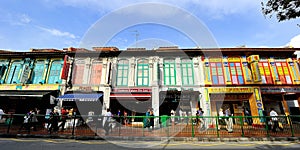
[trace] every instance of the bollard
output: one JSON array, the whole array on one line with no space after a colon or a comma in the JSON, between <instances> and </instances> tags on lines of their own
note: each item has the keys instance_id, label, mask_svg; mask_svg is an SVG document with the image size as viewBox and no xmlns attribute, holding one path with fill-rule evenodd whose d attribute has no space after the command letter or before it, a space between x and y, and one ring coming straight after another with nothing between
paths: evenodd
<instances>
[{"instance_id":1,"label":"bollard","mask_svg":"<svg viewBox=\"0 0 300 150\"><path fill-rule=\"evenodd\" d=\"M72 131L72 136L74 136L75 129L75 125L76 115L74 115L74 119Z\"/></svg>"}]
</instances>

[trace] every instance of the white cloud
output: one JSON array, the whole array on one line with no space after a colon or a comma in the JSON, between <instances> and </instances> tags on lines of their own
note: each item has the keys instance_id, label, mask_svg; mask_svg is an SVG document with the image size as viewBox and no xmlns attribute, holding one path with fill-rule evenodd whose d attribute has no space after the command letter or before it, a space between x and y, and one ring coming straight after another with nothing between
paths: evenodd
<instances>
[{"instance_id":1,"label":"white cloud","mask_svg":"<svg viewBox=\"0 0 300 150\"><path fill-rule=\"evenodd\" d=\"M26 24L31 22L31 18L27 15L25 14L23 14L19 16L20 22L21 22Z\"/></svg>"},{"instance_id":2,"label":"white cloud","mask_svg":"<svg viewBox=\"0 0 300 150\"><path fill-rule=\"evenodd\" d=\"M287 45L287 46L291 46L295 48L300 48L300 34L292 38L288 44Z\"/></svg>"},{"instance_id":3,"label":"white cloud","mask_svg":"<svg viewBox=\"0 0 300 150\"><path fill-rule=\"evenodd\" d=\"M290 41L286 46L288 46L296 48L300 48L300 34L298 35L293 37ZM296 51L295 53L297 56L297 58L300 58L300 51Z\"/></svg>"},{"instance_id":4,"label":"white cloud","mask_svg":"<svg viewBox=\"0 0 300 150\"><path fill-rule=\"evenodd\" d=\"M41 29L42 29L42 30L47 32L51 34L52 35L61 37L65 37L73 39L77 38L75 35L68 32L64 32L56 29L51 29L38 26L37 27Z\"/></svg>"},{"instance_id":5,"label":"white cloud","mask_svg":"<svg viewBox=\"0 0 300 150\"><path fill-rule=\"evenodd\" d=\"M0 22L8 23L12 25L24 25L28 24L33 20L26 14L22 14L12 13L1 11L0 10L1 15L0 16Z\"/></svg>"}]
</instances>

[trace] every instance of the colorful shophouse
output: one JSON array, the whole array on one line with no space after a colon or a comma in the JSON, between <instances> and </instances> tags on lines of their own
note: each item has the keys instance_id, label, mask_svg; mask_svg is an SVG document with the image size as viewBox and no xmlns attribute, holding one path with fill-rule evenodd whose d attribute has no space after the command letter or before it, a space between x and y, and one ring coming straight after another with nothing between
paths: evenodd
<instances>
[{"instance_id":1,"label":"colorful shophouse","mask_svg":"<svg viewBox=\"0 0 300 150\"><path fill-rule=\"evenodd\" d=\"M300 49L288 48L221 48L222 56L218 57L203 57L205 78L204 100L201 102L205 104L203 106L210 106L204 109L211 111L211 115L217 115L218 110L221 108L230 108L231 112L236 116L243 116L243 108L248 108L253 116L263 116L263 110L270 113L270 108L274 108L279 114L286 115L292 114L295 115L299 115L299 96L300 92L299 87L299 64L293 52ZM254 119L254 123L260 124L262 122L258 119ZM234 120L238 123L240 120Z\"/></svg>"},{"instance_id":2,"label":"colorful shophouse","mask_svg":"<svg viewBox=\"0 0 300 150\"><path fill-rule=\"evenodd\" d=\"M133 116L138 115L145 115L146 111L154 105L152 95L153 97L153 89L157 88L157 84L155 85L153 77L154 72L153 67L153 63L154 59L153 51L147 51L142 48L131 48L121 51L116 52L112 60L111 72L110 81L111 88L110 101L110 108L112 109L112 113L116 113L119 109L122 113L122 114L126 113Z\"/></svg>"},{"instance_id":3,"label":"colorful shophouse","mask_svg":"<svg viewBox=\"0 0 300 150\"><path fill-rule=\"evenodd\" d=\"M178 113L180 108L189 115L195 115L196 110L201 107L204 111L206 116L216 116L219 108L230 108L235 117L243 115L243 108L248 108L253 116L262 116L262 110L269 111L272 106L279 114L292 115L299 115L300 76L299 63L294 52L300 50L295 48L244 48L196 49L180 49L176 47L163 47L153 50L147 50L143 48L130 48L123 50L113 47L94 47L92 51L80 48L67 48L62 50L48 49L33 49L29 52L18 52L0 51L0 94L1 98L0 107L9 112L18 113L24 113L33 107L39 107L42 111L57 104L52 101L55 96L59 106L82 107L80 111L86 114L91 110L98 114L103 114L109 107L115 115L119 109L129 115L144 115L148 108L152 108L156 116L169 115L172 109ZM261 123L260 119L254 119L254 123ZM238 123L239 119L234 121Z\"/></svg>"},{"instance_id":4,"label":"colorful shophouse","mask_svg":"<svg viewBox=\"0 0 300 150\"><path fill-rule=\"evenodd\" d=\"M0 54L0 107L7 113L15 113L22 114L26 113L31 109L37 108L41 110L41 113L45 113L46 109L51 108L55 105L54 101L49 100L58 96L67 76L64 72L66 68L62 66L64 66L64 62L66 57L66 53L62 50L50 49L33 49L29 52L19 52L1 51Z\"/></svg>"},{"instance_id":5,"label":"colorful shophouse","mask_svg":"<svg viewBox=\"0 0 300 150\"><path fill-rule=\"evenodd\" d=\"M149 108L153 109L155 116L169 115L172 109L178 113L180 108L188 113L192 114L192 111L196 112L196 107L199 107L199 98L201 95L201 86L204 87L204 81L200 74L202 66L198 63L201 61L200 57L195 56L202 54L197 51L192 50L187 52L184 52L176 47L161 47L156 50L148 50L141 48L131 48L123 51L119 51L118 55L113 59L112 66L112 70L111 83L112 89L110 97L110 106L114 114L119 109L122 111L126 110L129 115L144 115ZM158 125L158 120L157 118L154 125Z\"/></svg>"},{"instance_id":6,"label":"colorful shophouse","mask_svg":"<svg viewBox=\"0 0 300 150\"><path fill-rule=\"evenodd\" d=\"M96 115L101 115L102 111L106 111L105 109L109 107L109 97L111 89L109 85L110 67L110 58L114 51L117 51L118 49L114 47L96 47L91 50L80 48L73 48L72 47L64 49L67 53L69 60L70 67L69 68L67 81L66 88L57 99L60 107L66 107L66 109L76 109L78 113L82 115L86 115L91 112Z\"/></svg>"},{"instance_id":7,"label":"colorful shophouse","mask_svg":"<svg viewBox=\"0 0 300 150\"><path fill-rule=\"evenodd\" d=\"M219 108L230 108L233 115L238 116L243 115L243 108L249 109L253 116L262 116L262 110L268 111L272 106L280 114L299 114L299 69L299 63L294 52L299 49L291 48L232 48L210 49L178 49L178 47L161 47L155 50L148 50L141 48L130 48L126 50L110 52L111 70L108 83L111 87L110 99L103 102L112 109L113 114L119 110L123 111L127 111L129 115L142 115L146 112L148 108L153 108L155 116L169 115L172 109L178 113L180 108L189 115L194 115L197 109L201 107L207 116L216 116ZM254 123L261 123L260 119L254 119ZM238 123L239 119L234 121Z\"/></svg>"}]
</instances>

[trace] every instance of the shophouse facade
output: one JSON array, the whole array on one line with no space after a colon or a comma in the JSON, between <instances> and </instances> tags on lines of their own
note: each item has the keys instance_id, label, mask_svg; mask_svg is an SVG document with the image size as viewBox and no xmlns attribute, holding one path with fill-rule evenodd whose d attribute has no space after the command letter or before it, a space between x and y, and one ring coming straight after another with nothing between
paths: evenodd
<instances>
[{"instance_id":1,"label":"shophouse facade","mask_svg":"<svg viewBox=\"0 0 300 150\"><path fill-rule=\"evenodd\" d=\"M132 49L124 51L117 58L113 58L112 75L112 90L111 99L118 99L119 103L125 99L133 99L134 104L127 104L132 107L129 111L135 108L144 108L138 112L144 113L149 106L153 109L155 114L160 116L165 115L169 115L172 109L178 113L180 108L189 115L194 115L197 109L202 108L207 116L216 116L220 108L229 108L234 116L243 116L243 108L247 108L253 116L263 116L263 111L269 112L271 107L275 109L279 114L286 115L292 114L299 115L299 63L294 52L299 49L289 48L232 48L210 49L179 49L176 47L166 47L153 50L136 50ZM262 119L258 118L253 120L255 124L262 124ZM110 107L113 108L115 104L111 103ZM116 95L120 92L126 95ZM116 110L122 105L118 104ZM237 124L241 120L235 120Z\"/></svg>"},{"instance_id":2,"label":"shophouse facade","mask_svg":"<svg viewBox=\"0 0 300 150\"><path fill-rule=\"evenodd\" d=\"M0 106L6 113L15 113L22 114L26 113L31 109L37 108L41 110L41 113L45 113L46 109L51 108L55 105L54 100L55 97L59 96L60 92L66 81L67 75L65 72L67 68L64 65L67 57L65 52L60 50L52 49L31 49L31 52L21 52L1 51L0 54L0 95L1 99Z\"/></svg>"},{"instance_id":3,"label":"shophouse facade","mask_svg":"<svg viewBox=\"0 0 300 150\"><path fill-rule=\"evenodd\" d=\"M225 108L229 107L234 116L243 116L243 108L246 108L250 110L252 116L263 116L263 111L269 112L272 107L281 115L299 115L299 79L299 64L294 53L296 49L288 48L261 48L257 49L253 48L222 48L222 57L212 57L204 58L205 70L205 84L206 86L204 95L206 103L210 103L211 115L215 116L220 108ZM253 120L255 124L260 124L264 120L257 118ZM234 120L238 123L240 120Z\"/></svg>"},{"instance_id":4,"label":"shophouse facade","mask_svg":"<svg viewBox=\"0 0 300 150\"><path fill-rule=\"evenodd\" d=\"M1 103L2 107L8 107L13 110L19 110L11 99L17 101L21 99L44 99L36 104L46 108L50 102L50 97L55 96L59 106L72 106L81 105L84 109L80 109L86 115L89 111L93 111L97 114L105 114L106 108L110 108L115 115L119 109L129 115L144 115L149 108L153 109L156 116L169 115L172 109L179 115L179 109L194 117L197 109L202 108L205 116L217 116L220 108L229 108L234 116L243 116L243 108L249 109L252 116L262 116L264 110L268 112L272 106L279 114L288 115L300 115L299 109L300 95L300 77L299 62L293 52L300 50L295 48L238 48L202 49L198 48L182 49L175 47L163 47L153 50L148 50L141 48L130 48L122 51L115 47L94 47L92 51L80 48L66 48L62 50L33 50L29 52L10 52L2 51L0 56L1 76L0 95L9 101ZM258 118L253 120L255 124L259 124L263 121ZM235 120L236 124L240 120Z\"/></svg>"},{"instance_id":5,"label":"shophouse facade","mask_svg":"<svg viewBox=\"0 0 300 150\"><path fill-rule=\"evenodd\" d=\"M67 109L76 109L78 113L82 115L86 115L91 112L96 115L100 115L104 112L106 112L106 108L111 107L109 102L111 88L108 83L109 83L110 69L111 63L110 61L114 51L119 50L114 47L99 48L95 47L93 50L89 50L81 48L74 48L70 47L64 49L67 53L69 60L69 71L65 91L62 91L60 96L57 99L60 107L64 107Z\"/></svg>"}]
</instances>

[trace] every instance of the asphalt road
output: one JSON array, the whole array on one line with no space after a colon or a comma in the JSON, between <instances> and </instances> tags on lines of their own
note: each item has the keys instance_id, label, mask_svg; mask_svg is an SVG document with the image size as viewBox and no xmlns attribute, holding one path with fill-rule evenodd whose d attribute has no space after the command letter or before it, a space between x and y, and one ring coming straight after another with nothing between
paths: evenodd
<instances>
[{"instance_id":1,"label":"asphalt road","mask_svg":"<svg viewBox=\"0 0 300 150\"><path fill-rule=\"evenodd\" d=\"M258 141L254 142L202 142L166 141L108 141L100 140L94 141L90 140L88 141L60 139L24 139L4 138L0 138L0 149L3 150L83 150L116 150L147 149L217 149L221 150L226 149L273 149L271 150L280 149L300 149L300 142L289 142L285 141L279 142L271 142L267 141L261 142Z\"/></svg>"}]
</instances>

